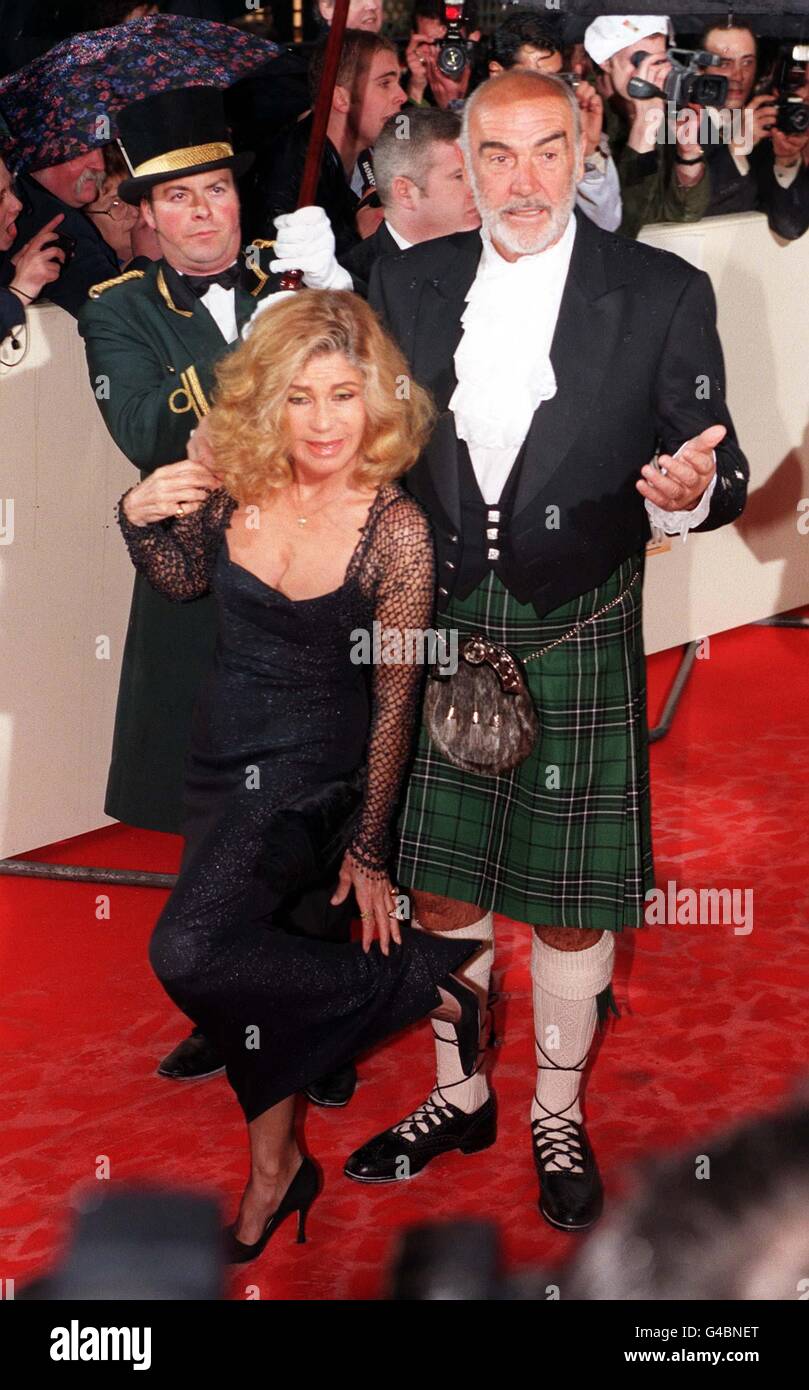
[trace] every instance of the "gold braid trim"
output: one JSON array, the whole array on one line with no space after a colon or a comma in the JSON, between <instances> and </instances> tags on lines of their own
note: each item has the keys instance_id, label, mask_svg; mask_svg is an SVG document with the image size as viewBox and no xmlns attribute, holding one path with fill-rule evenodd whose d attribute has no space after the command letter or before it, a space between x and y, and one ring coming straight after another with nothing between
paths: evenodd
<instances>
[{"instance_id":1,"label":"gold braid trim","mask_svg":"<svg viewBox=\"0 0 809 1390\"><path fill-rule=\"evenodd\" d=\"M232 145L224 142L215 142L206 144L176 149L157 156L133 168L132 174L136 179L159 174L169 174L179 170L192 169L194 166L232 158L234 154Z\"/></svg>"},{"instance_id":2,"label":"gold braid trim","mask_svg":"<svg viewBox=\"0 0 809 1390\"><path fill-rule=\"evenodd\" d=\"M196 403L200 416L207 415L210 411L210 407L198 377L196 369L192 364L187 369L185 375L188 385Z\"/></svg>"},{"instance_id":3,"label":"gold braid trim","mask_svg":"<svg viewBox=\"0 0 809 1390\"><path fill-rule=\"evenodd\" d=\"M178 314L185 317L193 317L193 311L180 309L174 302L169 291L162 266L161 265L156 278L156 282L158 291L169 309Z\"/></svg>"},{"instance_id":4,"label":"gold braid trim","mask_svg":"<svg viewBox=\"0 0 809 1390\"><path fill-rule=\"evenodd\" d=\"M88 298L96 300L106 289L134 278L143 278L145 271L138 269L134 269L123 273L106 281L95 284L88 289Z\"/></svg>"}]
</instances>

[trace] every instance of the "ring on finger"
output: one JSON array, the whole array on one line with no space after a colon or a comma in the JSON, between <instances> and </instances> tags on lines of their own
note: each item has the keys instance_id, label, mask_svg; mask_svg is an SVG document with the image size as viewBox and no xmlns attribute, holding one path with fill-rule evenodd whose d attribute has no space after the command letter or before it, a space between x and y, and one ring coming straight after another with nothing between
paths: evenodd
<instances>
[{"instance_id":1,"label":"ring on finger","mask_svg":"<svg viewBox=\"0 0 809 1390\"><path fill-rule=\"evenodd\" d=\"M184 506L182 502L180 502L177 507L175 513L176 517L180 518L185 515L185 510Z\"/></svg>"}]
</instances>

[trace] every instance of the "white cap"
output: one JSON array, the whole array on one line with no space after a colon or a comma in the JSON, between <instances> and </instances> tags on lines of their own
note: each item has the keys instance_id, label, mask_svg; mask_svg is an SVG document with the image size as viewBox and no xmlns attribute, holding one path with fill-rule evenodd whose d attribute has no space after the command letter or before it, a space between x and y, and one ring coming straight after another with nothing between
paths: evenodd
<instances>
[{"instance_id":1,"label":"white cap","mask_svg":"<svg viewBox=\"0 0 809 1390\"><path fill-rule=\"evenodd\" d=\"M670 31L670 19L663 15L603 15L594 20L586 29L583 40L585 49L592 60L600 66L622 49L633 45L641 39L659 33L668 35Z\"/></svg>"}]
</instances>

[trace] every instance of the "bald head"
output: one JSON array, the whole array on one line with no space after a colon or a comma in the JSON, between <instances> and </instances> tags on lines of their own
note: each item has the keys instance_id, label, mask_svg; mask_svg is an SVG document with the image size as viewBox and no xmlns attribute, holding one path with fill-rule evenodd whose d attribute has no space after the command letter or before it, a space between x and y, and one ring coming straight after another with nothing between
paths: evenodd
<instances>
[{"instance_id":1,"label":"bald head","mask_svg":"<svg viewBox=\"0 0 809 1390\"><path fill-rule=\"evenodd\" d=\"M572 90L561 80L549 74L510 70L483 83L466 102L460 143L467 173L484 228L500 253L509 261L545 250L559 239L568 221L583 171L578 102Z\"/></svg>"},{"instance_id":2,"label":"bald head","mask_svg":"<svg viewBox=\"0 0 809 1390\"><path fill-rule=\"evenodd\" d=\"M511 69L482 83L465 102L463 114L460 142L465 151L471 148L470 134L485 112L508 110L516 105L542 104L543 109L557 109L568 117L572 139L577 146L580 141L580 123L579 106L571 87L556 75L521 69Z\"/></svg>"}]
</instances>

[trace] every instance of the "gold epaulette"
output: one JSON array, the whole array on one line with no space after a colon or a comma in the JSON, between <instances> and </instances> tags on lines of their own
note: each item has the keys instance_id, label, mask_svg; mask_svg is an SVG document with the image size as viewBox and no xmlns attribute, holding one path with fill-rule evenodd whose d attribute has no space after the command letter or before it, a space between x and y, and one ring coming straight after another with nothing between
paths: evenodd
<instances>
[{"instance_id":1,"label":"gold epaulette","mask_svg":"<svg viewBox=\"0 0 809 1390\"><path fill-rule=\"evenodd\" d=\"M135 269L124 272L118 276L96 284L90 287L88 293L88 297L92 299L97 299L104 291L113 286L124 282L133 278L141 278L145 275L145 271L139 269Z\"/></svg>"}]
</instances>

